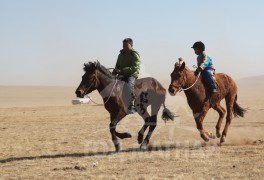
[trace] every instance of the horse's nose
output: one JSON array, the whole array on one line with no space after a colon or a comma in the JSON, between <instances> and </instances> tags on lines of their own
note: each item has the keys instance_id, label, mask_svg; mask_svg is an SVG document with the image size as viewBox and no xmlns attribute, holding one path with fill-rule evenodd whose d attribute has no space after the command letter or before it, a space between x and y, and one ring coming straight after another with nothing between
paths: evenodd
<instances>
[{"instance_id":1,"label":"horse's nose","mask_svg":"<svg viewBox=\"0 0 264 180\"><path fill-rule=\"evenodd\" d=\"M173 89L170 85L168 91L173 94L175 93L174 87Z\"/></svg>"},{"instance_id":2,"label":"horse's nose","mask_svg":"<svg viewBox=\"0 0 264 180\"><path fill-rule=\"evenodd\" d=\"M76 90L75 93L77 96L77 97L81 97L82 95L82 91L80 90Z\"/></svg>"}]
</instances>

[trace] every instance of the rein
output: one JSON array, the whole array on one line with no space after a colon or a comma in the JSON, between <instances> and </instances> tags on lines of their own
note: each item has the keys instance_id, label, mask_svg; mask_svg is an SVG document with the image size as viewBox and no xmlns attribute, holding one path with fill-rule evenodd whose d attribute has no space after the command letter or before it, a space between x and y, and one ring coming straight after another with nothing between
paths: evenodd
<instances>
[{"instance_id":1,"label":"rein","mask_svg":"<svg viewBox=\"0 0 264 180\"><path fill-rule=\"evenodd\" d=\"M201 72L199 72L198 76L197 76L195 81L190 87L186 88L183 88L181 86L179 92L184 91L186 91L192 88L197 82L200 76Z\"/></svg>"},{"instance_id":2,"label":"rein","mask_svg":"<svg viewBox=\"0 0 264 180\"><path fill-rule=\"evenodd\" d=\"M195 82L190 87L187 88L182 88L182 85L180 86L180 89L179 92L181 92L181 91L186 91L190 89L196 84L200 76L201 72L199 72L198 76L196 78ZM172 83L171 86L173 86L174 88L179 88L174 86ZM195 68L198 68L194 65L193 67ZM182 82L185 80L182 80ZM181 83L182 84L182 83Z\"/></svg>"},{"instance_id":3,"label":"rein","mask_svg":"<svg viewBox=\"0 0 264 180\"><path fill-rule=\"evenodd\" d=\"M115 82L114 86L113 86L109 96L108 95L108 99L103 103L98 103L94 101L88 96L88 97L90 100L91 101L95 104L98 105L102 106L106 104L110 99L112 95L114 88L116 85L118 80L116 78Z\"/></svg>"},{"instance_id":4,"label":"rein","mask_svg":"<svg viewBox=\"0 0 264 180\"><path fill-rule=\"evenodd\" d=\"M97 105L103 106L104 105L109 101L111 97L115 87L118 81L116 77L115 82L111 90L110 95L109 95L107 100L103 103L98 103L94 101L88 96L88 99L92 102ZM108 68L109 70L113 70L115 68ZM90 89L92 85L88 88L89 89Z\"/></svg>"}]
</instances>

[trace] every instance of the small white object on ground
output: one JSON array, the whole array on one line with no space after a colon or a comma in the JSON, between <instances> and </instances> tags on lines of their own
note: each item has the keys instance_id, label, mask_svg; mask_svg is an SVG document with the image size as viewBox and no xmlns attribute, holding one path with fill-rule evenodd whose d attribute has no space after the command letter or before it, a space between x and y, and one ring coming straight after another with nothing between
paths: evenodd
<instances>
[{"instance_id":1,"label":"small white object on ground","mask_svg":"<svg viewBox=\"0 0 264 180\"><path fill-rule=\"evenodd\" d=\"M76 98L72 100L72 105L85 104L89 104L91 101L89 96L85 96L84 98Z\"/></svg>"}]
</instances>

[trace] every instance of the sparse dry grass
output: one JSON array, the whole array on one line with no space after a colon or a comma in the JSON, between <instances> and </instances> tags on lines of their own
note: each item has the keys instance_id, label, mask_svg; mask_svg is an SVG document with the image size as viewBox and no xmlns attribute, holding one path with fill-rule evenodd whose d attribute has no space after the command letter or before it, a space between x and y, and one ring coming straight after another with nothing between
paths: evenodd
<instances>
[{"instance_id":1,"label":"sparse dry grass","mask_svg":"<svg viewBox=\"0 0 264 180\"><path fill-rule=\"evenodd\" d=\"M141 152L137 143L137 134L143 123L139 116L133 115L124 119L118 126L117 130L121 132L129 132L134 136L130 139L120 140L122 149L120 153L113 153L114 149L109 131L109 116L103 107L91 105L73 106L61 106L0 108L0 179L126 179L224 179L228 178L237 179L263 179L264 175L264 135L264 120L264 105L250 97L244 99L240 94L238 103L251 109L245 119L234 119L229 130L226 144L220 147L218 145L218 140L212 140L208 143L204 143L200 138L194 122L186 105L186 100L180 97L168 100L169 107L180 116L173 122L169 122L165 125L160 117L158 125L152 137L149 151ZM210 111L205 121L205 128L215 133L214 127L217 119L217 113Z\"/></svg>"}]
</instances>

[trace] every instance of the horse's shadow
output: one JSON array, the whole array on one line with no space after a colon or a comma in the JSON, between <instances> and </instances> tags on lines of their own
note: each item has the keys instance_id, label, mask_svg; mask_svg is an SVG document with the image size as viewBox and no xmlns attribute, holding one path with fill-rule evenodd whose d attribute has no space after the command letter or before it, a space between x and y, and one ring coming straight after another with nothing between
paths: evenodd
<instances>
[{"instance_id":1,"label":"horse's shadow","mask_svg":"<svg viewBox=\"0 0 264 180\"><path fill-rule=\"evenodd\" d=\"M172 150L176 150L187 149L192 150L197 149L202 146L196 147L186 147L173 145L171 146L149 146L147 150L144 150L144 151L139 148L130 148L123 150L119 151L118 153L114 151L102 152L98 152L80 153L60 154L49 155L33 156L15 157L13 157L5 159L0 159L0 163L4 164L5 163L20 161L27 160L46 159L53 159L71 157L77 158L79 157L83 157L102 156L109 156L120 153L127 153L132 152L139 153L147 151L148 152L167 151Z\"/></svg>"}]
</instances>

